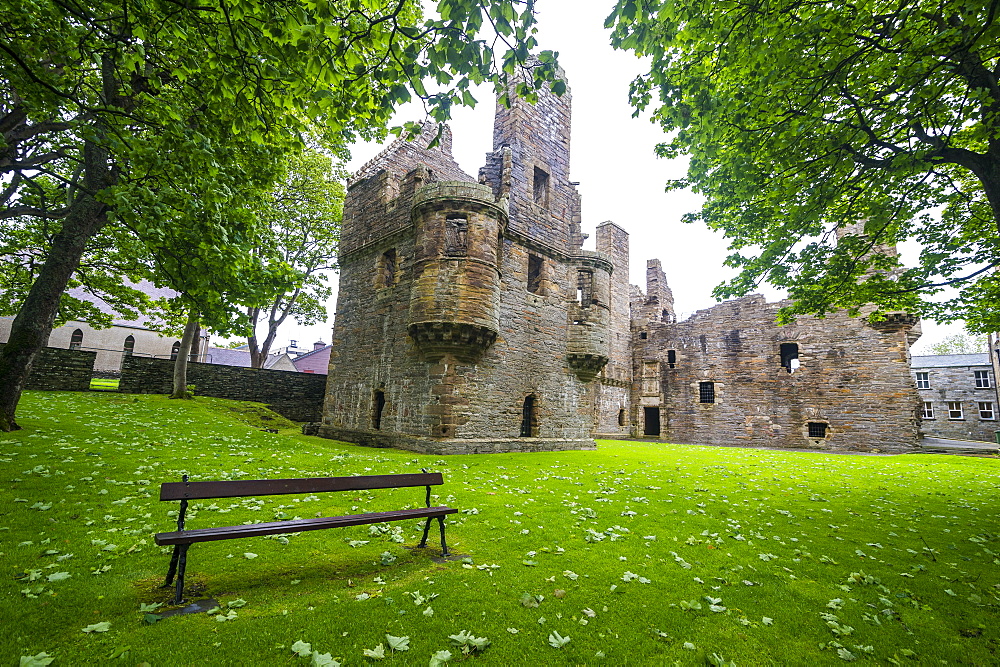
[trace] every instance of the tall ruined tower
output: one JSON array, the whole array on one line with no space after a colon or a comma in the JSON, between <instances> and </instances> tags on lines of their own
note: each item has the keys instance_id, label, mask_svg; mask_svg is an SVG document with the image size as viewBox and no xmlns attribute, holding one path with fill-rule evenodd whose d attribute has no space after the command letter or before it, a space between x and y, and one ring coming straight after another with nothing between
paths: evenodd
<instances>
[{"instance_id":1,"label":"tall ruined tower","mask_svg":"<svg viewBox=\"0 0 1000 667\"><path fill-rule=\"evenodd\" d=\"M441 453L593 448L594 413L605 366L614 355L616 372L622 372L621 351L611 343L628 337L627 300L613 304L613 291L625 299L626 290L611 287L622 260L609 253L582 250L579 195L569 179L571 96L541 91L536 106L515 98L509 108L497 106L493 147L476 181L461 170L450 155L451 135L446 131L437 147L429 148L437 127L429 124L414 142L398 141L358 172L348 189L341 243L341 281L321 435L366 444ZM616 227L600 233L625 247L623 281L627 275L627 234Z\"/></svg>"}]
</instances>

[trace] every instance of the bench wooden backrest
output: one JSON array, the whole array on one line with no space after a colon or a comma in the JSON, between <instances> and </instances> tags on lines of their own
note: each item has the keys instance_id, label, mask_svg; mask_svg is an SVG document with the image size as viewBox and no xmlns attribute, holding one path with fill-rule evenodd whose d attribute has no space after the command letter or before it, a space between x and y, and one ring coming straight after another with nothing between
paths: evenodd
<instances>
[{"instance_id":1,"label":"bench wooden backrest","mask_svg":"<svg viewBox=\"0 0 1000 667\"><path fill-rule=\"evenodd\" d=\"M160 501L223 498L361 490L439 485L443 484L442 473L416 473L412 474L402 474L294 479L216 481L192 482L169 482L161 484Z\"/></svg>"}]
</instances>

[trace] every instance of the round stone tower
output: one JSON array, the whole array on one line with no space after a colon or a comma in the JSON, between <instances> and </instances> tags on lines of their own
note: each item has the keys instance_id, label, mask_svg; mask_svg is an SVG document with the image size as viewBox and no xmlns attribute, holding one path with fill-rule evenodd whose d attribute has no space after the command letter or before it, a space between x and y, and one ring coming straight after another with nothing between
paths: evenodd
<instances>
[{"instance_id":1,"label":"round stone tower","mask_svg":"<svg viewBox=\"0 0 1000 667\"><path fill-rule=\"evenodd\" d=\"M500 275L499 266L500 239L508 222L506 200L495 201L491 186L461 181L441 181L427 184L415 191L411 211L416 237L414 264L414 279L410 300L408 333L428 361L436 361L449 354L461 361L474 363L495 340L499 330Z\"/></svg>"},{"instance_id":2,"label":"round stone tower","mask_svg":"<svg viewBox=\"0 0 1000 667\"><path fill-rule=\"evenodd\" d=\"M570 367L580 380L586 382L592 381L609 361L610 341L610 282L613 266L609 258L602 253L580 250L573 260L572 270L576 272L576 303L572 305L569 311L567 358Z\"/></svg>"}]
</instances>

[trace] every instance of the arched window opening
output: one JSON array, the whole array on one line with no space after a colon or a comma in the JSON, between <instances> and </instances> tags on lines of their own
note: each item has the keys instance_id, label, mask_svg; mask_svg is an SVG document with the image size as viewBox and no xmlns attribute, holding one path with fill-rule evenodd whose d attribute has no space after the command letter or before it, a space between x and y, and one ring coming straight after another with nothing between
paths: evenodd
<instances>
[{"instance_id":1,"label":"arched window opening","mask_svg":"<svg viewBox=\"0 0 1000 667\"><path fill-rule=\"evenodd\" d=\"M128 335L125 340L123 346L123 352L124 356L132 356L134 352L135 341L134 336Z\"/></svg>"},{"instance_id":2,"label":"arched window opening","mask_svg":"<svg viewBox=\"0 0 1000 667\"><path fill-rule=\"evenodd\" d=\"M386 403L385 392L381 389L379 389L374 392L373 400L372 421L372 426L376 431L381 429L382 414Z\"/></svg>"},{"instance_id":3,"label":"arched window opening","mask_svg":"<svg viewBox=\"0 0 1000 667\"><path fill-rule=\"evenodd\" d=\"M82 346L83 337L83 333L81 329L77 329L72 333L69 348L71 350L80 350Z\"/></svg>"},{"instance_id":4,"label":"arched window opening","mask_svg":"<svg viewBox=\"0 0 1000 667\"><path fill-rule=\"evenodd\" d=\"M538 433L537 397L533 394L527 396L524 400L522 411L522 420L520 430L520 437L537 437Z\"/></svg>"},{"instance_id":5,"label":"arched window opening","mask_svg":"<svg viewBox=\"0 0 1000 667\"><path fill-rule=\"evenodd\" d=\"M172 346L170 360L176 360L179 353L181 344L180 341L175 341Z\"/></svg>"},{"instance_id":6,"label":"arched window opening","mask_svg":"<svg viewBox=\"0 0 1000 667\"><path fill-rule=\"evenodd\" d=\"M626 410L623 408L619 410L618 417L618 426L622 427L626 426L627 420L627 415Z\"/></svg>"}]
</instances>

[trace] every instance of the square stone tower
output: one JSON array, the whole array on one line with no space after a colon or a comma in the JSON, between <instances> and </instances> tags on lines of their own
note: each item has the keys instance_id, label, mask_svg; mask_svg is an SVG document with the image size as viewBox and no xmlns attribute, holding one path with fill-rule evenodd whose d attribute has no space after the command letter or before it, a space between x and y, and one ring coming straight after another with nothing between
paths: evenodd
<instances>
[{"instance_id":1,"label":"square stone tower","mask_svg":"<svg viewBox=\"0 0 1000 667\"><path fill-rule=\"evenodd\" d=\"M497 106L493 147L477 180L462 172L451 156L451 137L446 129L433 148L438 126L428 123L423 134L412 142L397 141L360 171L349 185L341 239L341 277L321 435L373 446L390 446L430 453L462 453L592 448L601 372L614 355L616 372L626 368L620 341L628 341L627 234L616 227L601 231L607 247L624 248L625 262L609 252L582 251L579 193L569 179L571 97L542 91L535 106L515 98L510 107Z\"/></svg>"}]
</instances>

